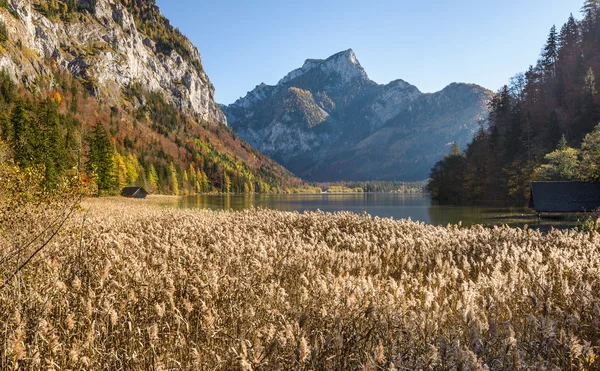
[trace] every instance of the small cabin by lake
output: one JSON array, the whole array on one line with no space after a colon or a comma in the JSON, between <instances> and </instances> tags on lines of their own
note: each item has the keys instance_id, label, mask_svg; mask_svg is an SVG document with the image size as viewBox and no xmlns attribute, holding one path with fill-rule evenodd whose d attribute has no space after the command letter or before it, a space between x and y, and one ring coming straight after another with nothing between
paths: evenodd
<instances>
[{"instance_id":1,"label":"small cabin by lake","mask_svg":"<svg viewBox=\"0 0 600 371\"><path fill-rule=\"evenodd\" d=\"M597 211L600 207L600 183L574 182L532 182L531 187L532 207L539 213L543 212L548 213L588 212Z\"/></svg>"},{"instance_id":2,"label":"small cabin by lake","mask_svg":"<svg viewBox=\"0 0 600 371\"><path fill-rule=\"evenodd\" d=\"M141 199L145 199L148 195L149 194L143 187L139 187L135 186L136 187L125 187L121 192L121 196L129 198Z\"/></svg>"}]
</instances>

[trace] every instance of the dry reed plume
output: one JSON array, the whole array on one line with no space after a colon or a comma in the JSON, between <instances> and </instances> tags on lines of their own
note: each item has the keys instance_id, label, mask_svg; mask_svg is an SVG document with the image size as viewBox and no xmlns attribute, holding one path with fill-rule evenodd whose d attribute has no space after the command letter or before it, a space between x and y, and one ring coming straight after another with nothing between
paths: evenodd
<instances>
[{"instance_id":1,"label":"dry reed plume","mask_svg":"<svg viewBox=\"0 0 600 371\"><path fill-rule=\"evenodd\" d=\"M94 200L83 205L90 210L81 229L83 215L72 218L68 226L35 261L18 274L20 278L0 292L0 369L174 370L269 370L274 369L365 370L505 370L509 369L564 370L600 369L600 247L600 234L571 231L552 231L546 235L532 230L438 227L353 214L290 213L262 210L223 212L170 210L127 201Z\"/></svg>"}]
</instances>

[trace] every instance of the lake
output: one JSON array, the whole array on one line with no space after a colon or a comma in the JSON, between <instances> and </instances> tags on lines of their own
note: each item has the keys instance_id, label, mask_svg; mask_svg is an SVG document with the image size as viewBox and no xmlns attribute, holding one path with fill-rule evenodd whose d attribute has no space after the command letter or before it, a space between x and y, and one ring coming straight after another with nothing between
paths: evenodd
<instances>
[{"instance_id":1,"label":"lake","mask_svg":"<svg viewBox=\"0 0 600 371\"><path fill-rule=\"evenodd\" d=\"M320 210L326 212L348 211L356 213L367 213L374 217L401 219L409 219L434 225L456 224L460 222L464 225L482 224L487 226L500 225L504 224L521 227L527 225L531 227L546 230L552 227L559 228L573 227L579 224L577 218L548 218L538 219L533 210L524 208L489 207L471 206L448 206L435 204L426 194L359 193L357 194L294 194L272 195L208 195L186 196L178 198L157 200L161 205L180 208L196 208L218 210L240 210L252 208L264 208L285 211L296 211L300 212Z\"/></svg>"}]
</instances>

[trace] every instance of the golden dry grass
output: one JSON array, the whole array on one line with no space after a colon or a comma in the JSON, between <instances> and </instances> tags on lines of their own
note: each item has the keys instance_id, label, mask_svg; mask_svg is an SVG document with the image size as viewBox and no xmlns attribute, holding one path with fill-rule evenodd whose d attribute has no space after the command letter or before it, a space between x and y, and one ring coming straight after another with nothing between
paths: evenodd
<instances>
[{"instance_id":1,"label":"golden dry grass","mask_svg":"<svg viewBox=\"0 0 600 371\"><path fill-rule=\"evenodd\" d=\"M19 275L19 280L0 292L0 365L2 369L22 369L232 370L308 369L329 370L389 370L438 369L442 370L509 369L563 370L600 369L598 355L600 342L600 234L558 230L543 234L535 231L505 228L445 228L345 213L334 214L316 213L301 214L261 210L238 212L186 211L155 207L140 202L96 200L83 205L89 209L83 230L81 213L40 256Z\"/></svg>"}]
</instances>

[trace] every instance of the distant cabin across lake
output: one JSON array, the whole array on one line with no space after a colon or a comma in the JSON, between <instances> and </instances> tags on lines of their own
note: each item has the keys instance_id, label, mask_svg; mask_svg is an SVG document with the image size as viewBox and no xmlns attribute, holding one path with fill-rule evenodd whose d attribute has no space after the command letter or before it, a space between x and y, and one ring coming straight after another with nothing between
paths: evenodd
<instances>
[{"instance_id":1,"label":"distant cabin across lake","mask_svg":"<svg viewBox=\"0 0 600 371\"><path fill-rule=\"evenodd\" d=\"M600 183L576 182L531 182L532 202L532 207L539 213L543 212L548 213L587 212L592 212L600 209Z\"/></svg>"},{"instance_id":2,"label":"distant cabin across lake","mask_svg":"<svg viewBox=\"0 0 600 371\"><path fill-rule=\"evenodd\" d=\"M149 193L142 187L125 187L121 192L121 196L129 198L141 199L145 199Z\"/></svg>"}]
</instances>

